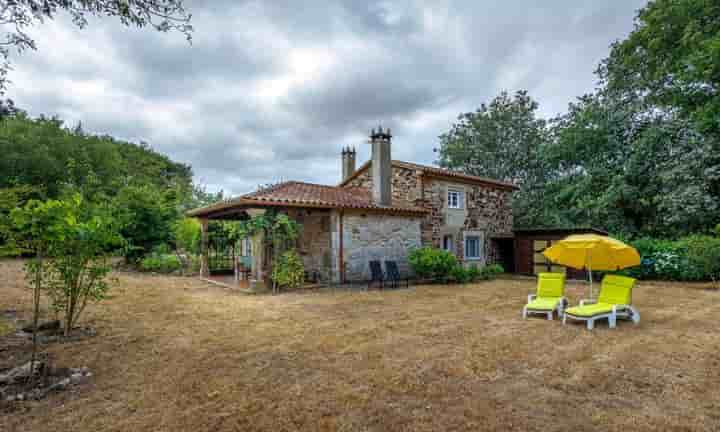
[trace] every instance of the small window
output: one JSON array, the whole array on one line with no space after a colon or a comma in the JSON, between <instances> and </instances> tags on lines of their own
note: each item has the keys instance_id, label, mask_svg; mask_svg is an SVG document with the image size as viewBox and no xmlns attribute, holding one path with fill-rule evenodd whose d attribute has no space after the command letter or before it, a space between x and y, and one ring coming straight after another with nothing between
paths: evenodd
<instances>
[{"instance_id":1,"label":"small window","mask_svg":"<svg viewBox=\"0 0 720 432\"><path fill-rule=\"evenodd\" d=\"M451 235L445 235L443 238L443 249L450 252L454 253L454 245L453 236Z\"/></svg>"},{"instance_id":2,"label":"small window","mask_svg":"<svg viewBox=\"0 0 720 432\"><path fill-rule=\"evenodd\" d=\"M467 236L465 239L465 259L481 259L481 242L479 236Z\"/></svg>"},{"instance_id":3,"label":"small window","mask_svg":"<svg viewBox=\"0 0 720 432\"><path fill-rule=\"evenodd\" d=\"M457 209L463 209L463 192L455 190L448 190L447 200L448 208Z\"/></svg>"}]
</instances>

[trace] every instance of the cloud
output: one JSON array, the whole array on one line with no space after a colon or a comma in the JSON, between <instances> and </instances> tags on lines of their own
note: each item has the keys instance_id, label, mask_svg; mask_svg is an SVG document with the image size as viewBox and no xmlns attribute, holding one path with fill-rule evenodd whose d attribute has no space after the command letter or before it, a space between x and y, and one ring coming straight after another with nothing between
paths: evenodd
<instances>
[{"instance_id":1,"label":"cloud","mask_svg":"<svg viewBox=\"0 0 720 432\"><path fill-rule=\"evenodd\" d=\"M32 114L58 115L72 123L81 121L87 130L136 141L143 140L175 159L192 165L198 181L237 195L264 183L284 178L334 184L340 176L339 152L343 145L356 145L360 163L368 157L366 134L379 123L394 129L393 157L424 163L433 161L438 135L448 130L459 113L471 111L503 90L527 89L540 104L541 115L551 116L564 111L572 98L592 90L596 81L593 72L613 41L625 37L632 28L632 19L643 1L607 2L561 0L534 4L518 0L499 2L457 1L273 1L188 0L196 29L191 46L182 36L127 28L112 19L93 19L85 30L76 29L66 16L32 29L39 50L16 57L9 96Z\"/></svg>"}]
</instances>

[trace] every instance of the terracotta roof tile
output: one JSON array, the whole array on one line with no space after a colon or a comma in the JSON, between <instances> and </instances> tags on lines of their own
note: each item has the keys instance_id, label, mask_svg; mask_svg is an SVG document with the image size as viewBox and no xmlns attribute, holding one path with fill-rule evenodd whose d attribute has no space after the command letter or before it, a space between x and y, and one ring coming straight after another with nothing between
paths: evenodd
<instances>
[{"instance_id":1,"label":"terracotta roof tile","mask_svg":"<svg viewBox=\"0 0 720 432\"><path fill-rule=\"evenodd\" d=\"M188 216L205 216L220 211L236 207L273 206L308 207L354 209L363 209L387 212L402 213L427 213L426 209L419 207L409 206L403 203L395 203L388 207L378 206L373 203L369 190L362 188L352 188L322 185L293 181L288 181L238 197L188 212Z\"/></svg>"}]
</instances>

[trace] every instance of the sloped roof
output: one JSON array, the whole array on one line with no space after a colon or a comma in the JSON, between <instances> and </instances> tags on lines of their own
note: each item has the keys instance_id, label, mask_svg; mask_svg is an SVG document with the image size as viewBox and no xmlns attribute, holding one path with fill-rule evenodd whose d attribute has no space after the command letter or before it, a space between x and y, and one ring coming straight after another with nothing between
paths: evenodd
<instances>
[{"instance_id":1,"label":"sloped roof","mask_svg":"<svg viewBox=\"0 0 720 432\"><path fill-rule=\"evenodd\" d=\"M370 191L363 188L351 188L323 185L294 181L288 181L231 199L208 206L192 210L187 213L188 216L211 216L215 213L230 209L275 206L325 208L352 209L361 209L394 213L424 214L428 211L422 207L409 206L403 203L395 203L391 206L378 206L372 202Z\"/></svg>"},{"instance_id":2,"label":"sloped roof","mask_svg":"<svg viewBox=\"0 0 720 432\"><path fill-rule=\"evenodd\" d=\"M392 161L393 166L414 170L421 171L424 175L432 177L437 177L450 179L493 187L505 190L516 190L519 188L511 183L501 181L485 177L471 175L441 168L396 160ZM371 164L371 159L362 165L349 177L340 183L339 186L343 186L369 168Z\"/></svg>"}]
</instances>

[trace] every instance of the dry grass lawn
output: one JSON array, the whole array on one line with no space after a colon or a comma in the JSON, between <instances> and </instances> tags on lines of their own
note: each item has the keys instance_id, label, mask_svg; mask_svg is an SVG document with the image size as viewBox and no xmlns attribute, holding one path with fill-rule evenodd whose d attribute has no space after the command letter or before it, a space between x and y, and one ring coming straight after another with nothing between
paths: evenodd
<instances>
[{"instance_id":1,"label":"dry grass lawn","mask_svg":"<svg viewBox=\"0 0 720 432\"><path fill-rule=\"evenodd\" d=\"M720 431L720 338L718 320L720 294L697 285L641 282L633 296L643 318L639 326L623 321L612 331L602 322L590 333L581 325L562 326L558 321L521 320L521 309L534 284L529 280L500 280L465 286L425 286L385 292L322 291L246 297L192 279L121 274L111 300L89 310L83 322L96 327L99 335L93 339L48 347L58 366L89 366L95 375L91 383L29 405L28 409L0 414L0 431L160 431L251 430L428 431L450 430L585 431ZM0 262L0 311L14 308L26 314L31 303L17 262ZM570 286L572 301L580 297L583 286Z\"/></svg>"}]
</instances>

